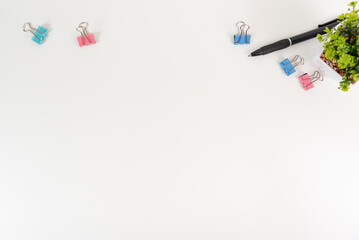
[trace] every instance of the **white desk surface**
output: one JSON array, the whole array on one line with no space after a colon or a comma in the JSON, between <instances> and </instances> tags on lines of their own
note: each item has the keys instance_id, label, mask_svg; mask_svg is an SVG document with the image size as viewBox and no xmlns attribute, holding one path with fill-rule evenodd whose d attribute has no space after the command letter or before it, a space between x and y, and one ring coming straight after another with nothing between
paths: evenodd
<instances>
[{"instance_id":1,"label":"white desk surface","mask_svg":"<svg viewBox=\"0 0 359 240\"><path fill-rule=\"evenodd\" d=\"M75 1L16 0L3 2L0 10L1 30L0 37L0 240L93 240L102 239L147 240L219 239L272 240L359 240L359 157L358 152L359 114L357 104L359 100L359 86L353 87L348 94L337 90L338 83L328 78L307 93L302 89L296 77L286 77L279 66L280 60L300 53L307 61L298 73L315 71L309 60L320 45L315 39L264 57L248 59L247 55L262 45L309 30L347 10L347 1L329 0L247 0L225 0L219 1L197 0L85 0ZM233 46L232 40L237 20L243 20L251 24L252 44L248 46ZM82 21L87 21L98 42L95 46L80 48L77 44L75 27ZM22 33L22 26L26 21L47 27L49 32L46 42L40 47L31 41L31 33Z\"/></svg>"}]
</instances>

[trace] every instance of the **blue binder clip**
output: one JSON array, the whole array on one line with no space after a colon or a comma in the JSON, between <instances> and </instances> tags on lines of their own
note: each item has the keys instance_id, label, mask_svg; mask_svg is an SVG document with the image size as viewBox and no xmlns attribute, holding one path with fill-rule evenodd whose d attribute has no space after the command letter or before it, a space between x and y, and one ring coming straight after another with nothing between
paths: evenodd
<instances>
[{"instance_id":1,"label":"blue binder clip","mask_svg":"<svg viewBox=\"0 0 359 240\"><path fill-rule=\"evenodd\" d=\"M290 61L288 58L281 62L280 65L285 72L287 76L289 76L294 73L296 72L295 67L299 66L304 64L304 58L298 55L296 55L293 60Z\"/></svg>"},{"instance_id":2,"label":"blue binder clip","mask_svg":"<svg viewBox=\"0 0 359 240\"><path fill-rule=\"evenodd\" d=\"M236 35L234 35L234 44L237 45L250 44L251 36L252 35L248 35L248 31L250 28L250 26L245 23L241 21L236 24L238 31Z\"/></svg>"},{"instance_id":3,"label":"blue binder clip","mask_svg":"<svg viewBox=\"0 0 359 240\"><path fill-rule=\"evenodd\" d=\"M23 31L25 32L29 31L30 32L34 35L32 38L32 40L40 45L41 45L46 36L48 32L48 30L41 26L38 27L38 29L33 28L31 24L28 22L23 25Z\"/></svg>"}]
</instances>

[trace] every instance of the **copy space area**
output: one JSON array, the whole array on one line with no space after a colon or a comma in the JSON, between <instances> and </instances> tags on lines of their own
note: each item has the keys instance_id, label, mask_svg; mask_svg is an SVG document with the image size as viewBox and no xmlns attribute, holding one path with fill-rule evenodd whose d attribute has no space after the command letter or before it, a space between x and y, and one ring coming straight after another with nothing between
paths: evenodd
<instances>
[{"instance_id":1,"label":"copy space area","mask_svg":"<svg viewBox=\"0 0 359 240\"><path fill-rule=\"evenodd\" d=\"M81 0L75 1L13 0L2 2L0 10L1 29L0 52L0 240L7 240L119 240L199 240L289 240L359 240L359 157L358 153L359 133L359 86L353 86L348 94L338 90L338 82L328 77L306 93L300 85L297 74L316 71L310 60L320 47L316 38L264 57L248 58L249 53L266 44L310 30L346 11L349 1L327 0L221 0ZM237 30L234 24L241 20L250 24L251 45L233 46L233 36ZM287 77L279 65L281 61L299 54L307 60L295 76ZM32 34L21 30L25 22L46 27L49 32L41 47L31 40ZM93 34L97 44L79 47L75 28L83 21L89 22L88 31Z\"/></svg>"}]
</instances>

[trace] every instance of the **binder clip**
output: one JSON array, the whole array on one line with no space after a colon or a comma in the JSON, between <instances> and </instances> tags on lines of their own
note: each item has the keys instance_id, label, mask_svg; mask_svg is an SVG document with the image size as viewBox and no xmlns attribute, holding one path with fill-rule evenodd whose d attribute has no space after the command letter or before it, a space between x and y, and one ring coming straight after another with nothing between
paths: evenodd
<instances>
[{"instance_id":1,"label":"binder clip","mask_svg":"<svg viewBox=\"0 0 359 240\"><path fill-rule=\"evenodd\" d=\"M41 26L40 26L36 29L32 27L31 23L27 22L23 25L23 31L26 32L31 32L34 36L33 35L32 40L40 45L41 45L46 36L48 32L48 30Z\"/></svg>"},{"instance_id":2,"label":"binder clip","mask_svg":"<svg viewBox=\"0 0 359 240\"><path fill-rule=\"evenodd\" d=\"M280 65L283 69L285 72L287 76L289 76L294 73L296 72L295 67L299 66L304 64L304 58L298 55L296 55L293 60L290 61L288 58L281 62Z\"/></svg>"},{"instance_id":3,"label":"binder clip","mask_svg":"<svg viewBox=\"0 0 359 240\"><path fill-rule=\"evenodd\" d=\"M81 22L77 28L75 29L82 34L80 35L82 36L77 37L78 42L80 47L89 45L94 44L96 43L94 38L93 34L89 34L87 30L88 24L87 22Z\"/></svg>"},{"instance_id":4,"label":"binder clip","mask_svg":"<svg viewBox=\"0 0 359 240\"><path fill-rule=\"evenodd\" d=\"M312 74L314 75L308 75L307 73L299 77L299 80L303 86L304 90L307 91L310 89L314 88L314 84L313 83L317 81L322 81L324 80L323 76L320 72L316 71Z\"/></svg>"},{"instance_id":5,"label":"binder clip","mask_svg":"<svg viewBox=\"0 0 359 240\"><path fill-rule=\"evenodd\" d=\"M237 45L250 44L251 36L252 35L248 35L248 31L250 28L250 26L245 23L241 21L236 24L238 31L236 35L234 35L234 45Z\"/></svg>"}]
</instances>

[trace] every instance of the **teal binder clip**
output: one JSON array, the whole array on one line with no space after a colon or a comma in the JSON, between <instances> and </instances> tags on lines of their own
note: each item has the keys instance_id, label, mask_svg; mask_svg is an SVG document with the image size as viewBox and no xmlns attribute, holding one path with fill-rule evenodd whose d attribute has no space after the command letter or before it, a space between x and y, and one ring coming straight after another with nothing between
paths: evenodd
<instances>
[{"instance_id":1,"label":"teal binder clip","mask_svg":"<svg viewBox=\"0 0 359 240\"><path fill-rule=\"evenodd\" d=\"M236 24L238 31L236 35L234 35L234 45L237 45L250 44L251 36L252 35L248 34L248 30L250 29L250 26L245 23L241 21Z\"/></svg>"},{"instance_id":2,"label":"teal binder clip","mask_svg":"<svg viewBox=\"0 0 359 240\"><path fill-rule=\"evenodd\" d=\"M40 26L36 29L32 27L32 25L28 22L23 25L23 31L26 32L31 32L33 35L32 40L40 45L42 44L48 32L48 30L41 26Z\"/></svg>"},{"instance_id":3,"label":"teal binder clip","mask_svg":"<svg viewBox=\"0 0 359 240\"><path fill-rule=\"evenodd\" d=\"M295 66L296 67L304 64L304 58L298 55L296 55L293 60L290 61L288 58L281 62L280 65L286 74L288 76L289 76L296 72Z\"/></svg>"}]
</instances>

